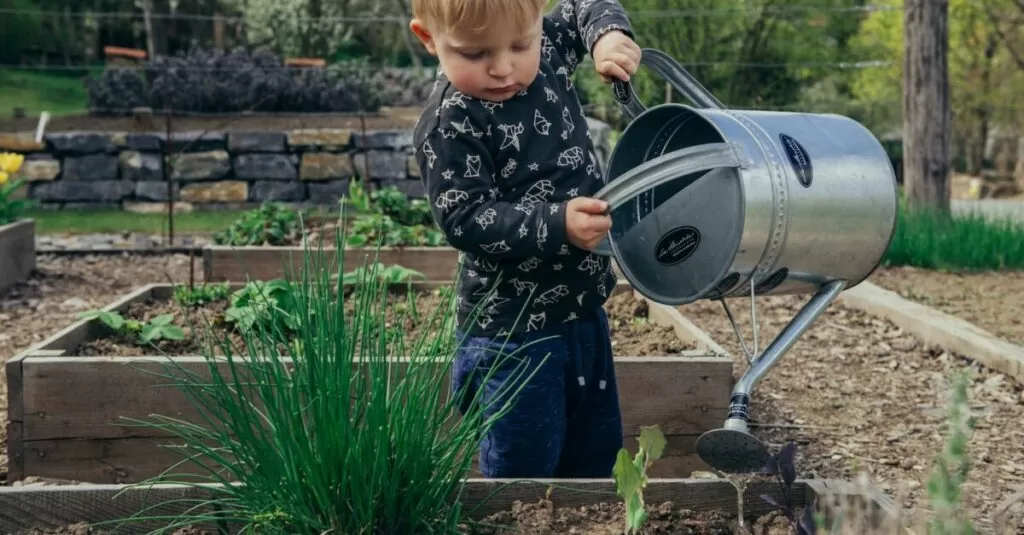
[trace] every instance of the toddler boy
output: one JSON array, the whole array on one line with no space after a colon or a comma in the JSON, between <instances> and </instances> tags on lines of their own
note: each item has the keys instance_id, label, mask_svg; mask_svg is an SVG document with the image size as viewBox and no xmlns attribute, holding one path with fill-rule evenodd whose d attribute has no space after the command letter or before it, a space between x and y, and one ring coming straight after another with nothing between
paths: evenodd
<instances>
[{"instance_id":1,"label":"toddler boy","mask_svg":"<svg viewBox=\"0 0 1024 535\"><path fill-rule=\"evenodd\" d=\"M462 252L458 286L457 335L462 341L453 370L453 390L469 399L481 392L478 402L492 403L495 395L518 388L505 383L513 376L532 376L515 397L511 410L498 420L481 442L480 467L485 477L610 477L623 434L607 319L602 306L617 281L608 258L591 253L612 225L604 202L590 197L604 185L584 114L570 78L584 55L591 52L598 73L608 82L614 77L627 81L641 59L624 9L616 0L562 0L550 14L544 15L546 0L414 0L410 29L440 62L439 77L414 130L415 153L434 218L453 246ZM525 371L513 363L493 372L485 385L479 375L499 358L499 352L529 366Z\"/></svg>"}]
</instances>

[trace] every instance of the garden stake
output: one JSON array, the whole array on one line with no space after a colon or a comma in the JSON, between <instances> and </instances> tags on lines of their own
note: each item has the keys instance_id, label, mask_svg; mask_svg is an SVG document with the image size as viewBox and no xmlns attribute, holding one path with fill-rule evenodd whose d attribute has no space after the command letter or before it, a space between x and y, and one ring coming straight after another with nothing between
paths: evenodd
<instances>
[{"instance_id":1,"label":"garden stake","mask_svg":"<svg viewBox=\"0 0 1024 535\"><path fill-rule=\"evenodd\" d=\"M766 446L748 431L748 415L752 389L843 291L864 281L877 268L894 234L897 214L897 181L892 165L881 143L860 123L839 115L728 109L673 59L656 49L643 49L642 63L652 68L695 105L667 103L647 108L640 103L628 82L614 82L614 95L629 122L606 163L607 184L594 196L607 202L612 225L608 238L598 247L596 253L614 257L625 278L640 294L657 303L678 306L701 300L720 300L750 365L732 389L724 426L704 433L697 441L697 454L714 469L728 473L758 472L771 457ZM756 311L756 296L810 294L811 298L762 352L760 347ZM744 342L725 298L750 297L753 332L753 349Z\"/></svg>"}]
</instances>

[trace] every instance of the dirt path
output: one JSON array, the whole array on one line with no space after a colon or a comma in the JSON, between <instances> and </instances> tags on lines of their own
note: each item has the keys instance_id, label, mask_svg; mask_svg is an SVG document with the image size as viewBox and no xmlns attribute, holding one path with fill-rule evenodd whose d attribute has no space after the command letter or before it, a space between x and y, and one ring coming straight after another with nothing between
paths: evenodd
<instances>
[{"instance_id":1,"label":"dirt path","mask_svg":"<svg viewBox=\"0 0 1024 535\"><path fill-rule=\"evenodd\" d=\"M962 274L956 273L946 273L910 268L890 268L878 270L870 279L872 283L897 293L906 298L956 316L1013 343L1024 344L1024 286L1024 271L1010 271Z\"/></svg>"},{"instance_id":2,"label":"dirt path","mask_svg":"<svg viewBox=\"0 0 1024 535\"><path fill-rule=\"evenodd\" d=\"M967 395L978 426L967 447L972 469L963 494L975 520L989 530L993 508L1024 484L1024 394L1011 378L984 369L939 349L926 347L894 325L837 303L832 306L753 389L752 417L758 424L752 431L777 450L789 439L799 442L798 475L804 477L853 479L860 468L868 471L877 485L894 498L905 484L908 498L904 505L915 511L928 510L927 480L935 458L943 446L949 381L957 371L971 369L974 379ZM748 365L720 303L702 302L682 307L681 311L735 356L737 377ZM758 299L760 347L764 348L801 307L805 297L777 297ZM749 345L751 338L749 300L737 299L729 304Z\"/></svg>"},{"instance_id":3,"label":"dirt path","mask_svg":"<svg viewBox=\"0 0 1024 535\"><path fill-rule=\"evenodd\" d=\"M6 433L7 409L6 380L2 364L14 355L41 341L76 321L75 317L79 312L108 305L122 295L144 284L170 281L183 284L189 280L189 258L183 255L165 256L115 256L59 257L43 255L38 258L37 271L28 282L0 294L0 389L0 454L0 474L5 474L7 467ZM196 281L202 280L201 259L196 259Z\"/></svg>"}]
</instances>

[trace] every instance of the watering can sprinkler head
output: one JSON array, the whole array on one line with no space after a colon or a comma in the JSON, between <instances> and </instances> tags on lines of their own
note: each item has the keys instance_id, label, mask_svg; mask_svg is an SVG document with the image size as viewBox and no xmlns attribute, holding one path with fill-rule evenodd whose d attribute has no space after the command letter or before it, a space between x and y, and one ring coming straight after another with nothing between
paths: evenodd
<instances>
[{"instance_id":1,"label":"watering can sprinkler head","mask_svg":"<svg viewBox=\"0 0 1024 535\"><path fill-rule=\"evenodd\" d=\"M750 394L754 386L777 362L821 315L846 287L846 281L834 280L821 285L820 289L792 319L762 354L755 358L734 386L727 417L722 428L712 430L704 433L697 440L696 447L699 457L714 469L728 473L746 473L759 471L770 457L770 453L765 444L748 432L748 419Z\"/></svg>"}]
</instances>

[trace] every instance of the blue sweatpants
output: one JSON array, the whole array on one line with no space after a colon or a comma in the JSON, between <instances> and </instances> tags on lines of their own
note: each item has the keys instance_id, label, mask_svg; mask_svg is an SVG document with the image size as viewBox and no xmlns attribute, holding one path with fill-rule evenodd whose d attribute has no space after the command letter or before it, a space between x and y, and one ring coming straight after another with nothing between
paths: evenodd
<instances>
[{"instance_id":1,"label":"blue sweatpants","mask_svg":"<svg viewBox=\"0 0 1024 535\"><path fill-rule=\"evenodd\" d=\"M603 308L598 308L592 315L535 332L492 338L457 335L462 344L457 353L452 376L453 393L461 398L463 412L471 402L491 403L488 413L501 409L510 398L512 407L494 423L480 444L480 470L486 478L610 478L617 453L623 443L623 432L607 318Z\"/></svg>"}]
</instances>

